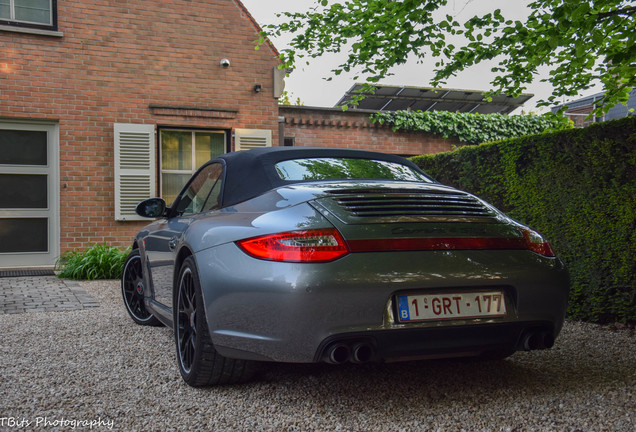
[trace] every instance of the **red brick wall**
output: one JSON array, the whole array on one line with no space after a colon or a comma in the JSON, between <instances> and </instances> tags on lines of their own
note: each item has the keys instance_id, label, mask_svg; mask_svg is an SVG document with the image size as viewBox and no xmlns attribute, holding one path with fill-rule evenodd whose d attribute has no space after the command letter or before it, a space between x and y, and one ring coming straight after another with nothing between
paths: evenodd
<instances>
[{"instance_id":1,"label":"red brick wall","mask_svg":"<svg viewBox=\"0 0 636 432\"><path fill-rule=\"evenodd\" d=\"M452 150L452 145L460 145L459 141L428 134L416 132L393 132L390 127L372 124L369 119L370 112L342 111L341 109L286 106L281 106L278 113L285 118L284 131L285 137L295 137L295 146L338 147L369 150L402 155L415 155L448 151Z\"/></svg>"},{"instance_id":2,"label":"red brick wall","mask_svg":"<svg viewBox=\"0 0 636 432\"><path fill-rule=\"evenodd\" d=\"M54 120L60 123L60 198L61 251L83 248L100 241L117 246L127 246L142 223L114 221L113 123L141 123L169 126L229 129L240 128L271 129L276 143L278 133L277 102L272 95L272 68L278 64L274 50L265 46L255 52L256 28L249 16L232 0L144 0L112 1L58 0L58 28L63 37L27 34L0 30L0 118ZM209 111L177 111L153 109L149 105L209 108ZM232 65L224 70L219 64L221 58L228 58ZM260 94L252 91L255 84L263 85ZM226 115L223 110L236 110L234 115Z\"/></svg>"},{"instance_id":3,"label":"red brick wall","mask_svg":"<svg viewBox=\"0 0 636 432\"><path fill-rule=\"evenodd\" d=\"M574 127L581 128L588 126L595 122L594 117L587 119L587 117L595 107L592 103L591 105L587 105L567 110L565 114L568 118L574 122Z\"/></svg>"}]
</instances>

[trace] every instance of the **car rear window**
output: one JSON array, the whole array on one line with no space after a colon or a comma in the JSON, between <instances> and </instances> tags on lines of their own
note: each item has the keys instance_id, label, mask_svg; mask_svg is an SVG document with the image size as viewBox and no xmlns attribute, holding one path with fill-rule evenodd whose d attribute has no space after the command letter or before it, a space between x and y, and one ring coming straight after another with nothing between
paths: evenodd
<instances>
[{"instance_id":1,"label":"car rear window","mask_svg":"<svg viewBox=\"0 0 636 432\"><path fill-rule=\"evenodd\" d=\"M393 162L368 159L350 158L305 158L282 161L275 164L275 169L281 179L289 181L347 179L370 179L421 182L432 182L427 177L408 166Z\"/></svg>"}]
</instances>

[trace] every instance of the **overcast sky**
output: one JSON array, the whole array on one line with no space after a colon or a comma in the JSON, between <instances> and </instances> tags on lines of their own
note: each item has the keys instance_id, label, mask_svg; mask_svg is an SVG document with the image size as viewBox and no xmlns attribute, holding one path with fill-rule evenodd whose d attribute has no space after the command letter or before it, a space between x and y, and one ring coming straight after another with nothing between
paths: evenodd
<instances>
[{"instance_id":1,"label":"overcast sky","mask_svg":"<svg viewBox=\"0 0 636 432\"><path fill-rule=\"evenodd\" d=\"M286 90L291 93L294 101L298 96L305 106L332 107L354 83L354 74L342 74L329 82L324 79L330 75L329 70L341 62L343 56L332 55L310 60L310 65L298 64L296 69L286 80ZM509 19L524 19L528 13L526 6L531 0L448 0L447 8L443 12L454 16L460 23L477 14L482 14L501 9L503 15ZM260 25L277 22L276 13L284 11L305 11L315 4L315 0L241 0ZM393 70L394 75L385 79L382 84L429 87L435 60L430 60L430 64L418 64L414 60ZM444 87L460 89L485 91L489 89L489 83L492 79L491 63L475 66L448 80ZM525 111L545 112L547 108L536 109L535 105L538 100L551 95L551 88L549 84L539 82L540 77L524 92L536 95L521 108ZM275 46L280 50L285 48L289 39L273 39ZM592 94L601 90L589 90L586 94ZM514 113L520 113L519 109Z\"/></svg>"}]
</instances>

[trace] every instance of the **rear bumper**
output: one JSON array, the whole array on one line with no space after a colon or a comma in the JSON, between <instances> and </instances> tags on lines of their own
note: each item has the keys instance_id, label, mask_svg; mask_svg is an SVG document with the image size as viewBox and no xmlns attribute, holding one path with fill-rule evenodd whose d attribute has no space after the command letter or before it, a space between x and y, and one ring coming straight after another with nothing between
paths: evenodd
<instances>
[{"instance_id":1,"label":"rear bumper","mask_svg":"<svg viewBox=\"0 0 636 432\"><path fill-rule=\"evenodd\" d=\"M341 334L331 336L322 342L314 358L315 362L334 362L329 356L335 346L345 346L349 351L347 361L360 361L355 355L360 346L368 347L369 357L361 360L366 361L403 361L421 359L474 356L491 352L509 352L528 349L524 344L527 338L536 334L548 334L556 338L553 322L508 322L502 323L456 326L433 328L409 328Z\"/></svg>"},{"instance_id":2,"label":"rear bumper","mask_svg":"<svg viewBox=\"0 0 636 432\"><path fill-rule=\"evenodd\" d=\"M301 363L323 361L330 345L342 342L352 347L359 341L366 341L373 346L373 360L404 360L416 357L440 357L478 354L485 351L522 349L524 336L531 331L545 332L556 338L564 322L568 291L568 275L559 259L541 257L528 251L445 251L352 254L331 263L309 264L269 262L249 257L231 243L199 252L196 257L202 284L207 319L213 343L221 354L233 358ZM485 288L504 290L508 313L506 317L425 322L402 324L395 320L395 294L407 292L435 293L477 290Z\"/></svg>"}]
</instances>

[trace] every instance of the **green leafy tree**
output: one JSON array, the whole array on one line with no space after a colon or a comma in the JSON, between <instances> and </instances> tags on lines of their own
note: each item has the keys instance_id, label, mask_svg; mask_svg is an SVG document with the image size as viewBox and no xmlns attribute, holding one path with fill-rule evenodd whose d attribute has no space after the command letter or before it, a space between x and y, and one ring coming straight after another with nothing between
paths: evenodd
<instances>
[{"instance_id":1,"label":"green leafy tree","mask_svg":"<svg viewBox=\"0 0 636 432\"><path fill-rule=\"evenodd\" d=\"M294 96L291 92L284 90L279 98L279 104L282 105L293 106L291 105L300 106L304 106L304 104L301 100L300 97L296 97L295 101L292 100Z\"/></svg>"},{"instance_id":2,"label":"green leafy tree","mask_svg":"<svg viewBox=\"0 0 636 432\"><path fill-rule=\"evenodd\" d=\"M598 83L603 83L606 94L595 114L601 114L617 103L625 103L636 81L636 6L633 0L535 0L528 5L530 13L525 22L507 19L499 10L460 23L452 16L439 13L448 0L318 0L309 11L300 13L282 12L285 22L267 26L260 42L268 35L293 34L290 46L282 51L283 67L292 67L301 59L315 58L327 53L348 51L347 59L332 70L334 75L354 71L364 76L369 84L363 92L372 91L372 85L389 75L392 67L403 64L412 56L421 63L429 56L436 59L436 69L431 85L443 85L448 78L473 65L486 61L495 60L491 94L502 93L518 95L533 81L541 67L550 67L549 77L543 80L551 83L554 90L550 97L539 102L539 106L551 105L563 96L574 96ZM457 35L465 42L459 47L447 41Z\"/></svg>"}]
</instances>

